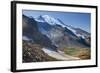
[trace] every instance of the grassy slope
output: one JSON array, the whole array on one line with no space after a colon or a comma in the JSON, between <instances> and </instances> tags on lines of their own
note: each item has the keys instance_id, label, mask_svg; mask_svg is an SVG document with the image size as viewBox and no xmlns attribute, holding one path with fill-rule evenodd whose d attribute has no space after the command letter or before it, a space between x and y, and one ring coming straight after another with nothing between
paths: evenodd
<instances>
[{"instance_id":1,"label":"grassy slope","mask_svg":"<svg viewBox=\"0 0 100 73\"><path fill-rule=\"evenodd\" d=\"M67 54L71 56L78 57L82 59L90 59L90 49L86 48L62 48L64 49L59 49L65 52Z\"/></svg>"},{"instance_id":2,"label":"grassy slope","mask_svg":"<svg viewBox=\"0 0 100 73\"><path fill-rule=\"evenodd\" d=\"M58 60L49 56L40 49L43 48L39 45L30 43L30 42L23 41L23 60L24 64L26 62L38 62L51 61L56 61Z\"/></svg>"}]
</instances>

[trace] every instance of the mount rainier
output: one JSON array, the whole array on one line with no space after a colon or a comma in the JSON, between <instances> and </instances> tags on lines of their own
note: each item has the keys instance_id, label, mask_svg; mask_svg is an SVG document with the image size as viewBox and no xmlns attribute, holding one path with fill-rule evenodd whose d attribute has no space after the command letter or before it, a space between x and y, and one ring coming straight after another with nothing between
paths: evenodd
<instances>
[{"instance_id":1,"label":"mount rainier","mask_svg":"<svg viewBox=\"0 0 100 73\"><path fill-rule=\"evenodd\" d=\"M47 48L47 50L56 52L56 53L60 50L58 49L65 48L90 48L91 44L90 41L91 43L91 34L87 32L86 31L79 28L75 28L75 27L69 25L62 22L61 19L55 18L51 16L47 15L41 15L37 17L33 18L35 17L31 17L24 15L22 15L23 21L21 22L23 22L22 26L23 30L23 34L22 35L23 41L27 41L33 43L33 44L37 44L41 46L41 48ZM57 56L52 55L55 57Z\"/></svg>"}]
</instances>

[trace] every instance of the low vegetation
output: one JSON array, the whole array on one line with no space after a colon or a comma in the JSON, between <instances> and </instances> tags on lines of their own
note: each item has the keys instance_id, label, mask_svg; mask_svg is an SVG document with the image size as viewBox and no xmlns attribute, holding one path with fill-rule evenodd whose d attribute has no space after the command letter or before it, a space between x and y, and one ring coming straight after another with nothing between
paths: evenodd
<instances>
[{"instance_id":1,"label":"low vegetation","mask_svg":"<svg viewBox=\"0 0 100 73\"><path fill-rule=\"evenodd\" d=\"M90 59L91 58L90 54L91 56L90 49L88 48L62 48L64 49L59 49L65 52L67 54L71 56L78 57L81 59Z\"/></svg>"}]
</instances>

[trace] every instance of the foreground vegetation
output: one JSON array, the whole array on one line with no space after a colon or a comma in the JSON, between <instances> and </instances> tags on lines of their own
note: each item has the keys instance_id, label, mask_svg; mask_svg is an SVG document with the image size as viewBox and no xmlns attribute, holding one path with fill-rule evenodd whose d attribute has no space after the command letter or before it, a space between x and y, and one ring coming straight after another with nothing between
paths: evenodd
<instances>
[{"instance_id":1,"label":"foreground vegetation","mask_svg":"<svg viewBox=\"0 0 100 73\"><path fill-rule=\"evenodd\" d=\"M91 57L91 52L89 48L64 48L59 50L66 52L65 53L71 56L78 57L81 59L90 59Z\"/></svg>"},{"instance_id":2,"label":"foreground vegetation","mask_svg":"<svg viewBox=\"0 0 100 73\"><path fill-rule=\"evenodd\" d=\"M44 52L42 49L43 47L40 45L27 41L23 41L23 63L32 62L41 62L54 61L59 61L57 59L52 57L45 53ZM91 57L91 53L90 55L91 52L89 48L60 48L62 49L58 49L64 52L65 54L75 57L77 57L84 60L85 59L90 59Z\"/></svg>"}]
</instances>

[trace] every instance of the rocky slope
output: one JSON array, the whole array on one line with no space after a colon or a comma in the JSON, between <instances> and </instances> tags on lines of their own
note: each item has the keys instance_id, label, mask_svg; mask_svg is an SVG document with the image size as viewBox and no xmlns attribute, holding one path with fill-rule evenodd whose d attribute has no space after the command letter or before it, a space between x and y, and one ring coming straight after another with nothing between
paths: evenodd
<instances>
[{"instance_id":1,"label":"rocky slope","mask_svg":"<svg viewBox=\"0 0 100 73\"><path fill-rule=\"evenodd\" d=\"M42 47L39 45L35 44L25 41L23 41L23 63L30 62L38 62L51 61L57 61L57 59L50 56L42 51Z\"/></svg>"}]
</instances>

